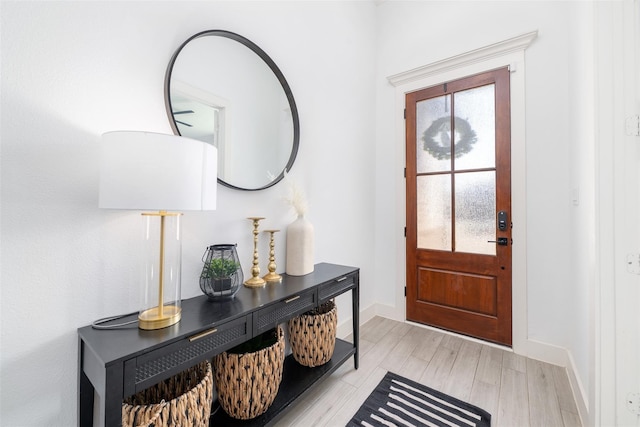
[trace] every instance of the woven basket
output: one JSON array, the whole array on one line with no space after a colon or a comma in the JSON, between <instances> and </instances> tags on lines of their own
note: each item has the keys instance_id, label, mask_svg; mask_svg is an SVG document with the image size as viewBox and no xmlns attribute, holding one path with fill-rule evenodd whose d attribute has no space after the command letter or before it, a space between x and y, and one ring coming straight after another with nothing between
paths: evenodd
<instances>
[{"instance_id":1,"label":"woven basket","mask_svg":"<svg viewBox=\"0 0 640 427\"><path fill-rule=\"evenodd\" d=\"M219 403L226 413L233 418L244 420L252 419L266 412L273 402L277 394L282 377L285 347L284 333L281 327L277 327L277 342L266 348L253 352L239 354L224 352L214 357L215 382L217 389Z\"/></svg>"},{"instance_id":2,"label":"woven basket","mask_svg":"<svg viewBox=\"0 0 640 427\"><path fill-rule=\"evenodd\" d=\"M292 354L297 362L304 366L310 367L314 367L322 365L328 362L332 357L335 347L337 324L337 309L334 301L330 300L313 310L291 319L288 323L289 339L292 350Z\"/></svg>"},{"instance_id":3,"label":"woven basket","mask_svg":"<svg viewBox=\"0 0 640 427\"><path fill-rule=\"evenodd\" d=\"M213 383L211 363L205 361L164 381L138 393L126 399L122 406L122 427L150 427L191 426L208 427L212 401L212 387Z\"/></svg>"}]
</instances>

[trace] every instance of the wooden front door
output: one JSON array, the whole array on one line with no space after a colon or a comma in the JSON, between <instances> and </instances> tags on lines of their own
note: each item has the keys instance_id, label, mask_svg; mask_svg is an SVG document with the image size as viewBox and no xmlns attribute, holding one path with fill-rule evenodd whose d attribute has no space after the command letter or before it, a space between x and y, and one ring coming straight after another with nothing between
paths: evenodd
<instances>
[{"instance_id":1,"label":"wooden front door","mask_svg":"<svg viewBox=\"0 0 640 427\"><path fill-rule=\"evenodd\" d=\"M407 273L406 306L407 319L509 346L512 342L511 239L510 108L509 70L503 68L406 94L406 156L407 226L406 235Z\"/></svg>"}]
</instances>

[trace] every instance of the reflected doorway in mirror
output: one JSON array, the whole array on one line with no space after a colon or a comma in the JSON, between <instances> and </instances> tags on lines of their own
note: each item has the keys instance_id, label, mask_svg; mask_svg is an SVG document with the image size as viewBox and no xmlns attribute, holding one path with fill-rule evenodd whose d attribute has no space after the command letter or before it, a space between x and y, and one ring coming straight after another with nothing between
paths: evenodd
<instances>
[{"instance_id":1,"label":"reflected doorway in mirror","mask_svg":"<svg viewBox=\"0 0 640 427\"><path fill-rule=\"evenodd\" d=\"M271 58L254 43L237 34L222 30L208 30L193 35L178 48L170 60L165 76L165 108L174 133L211 143L212 129L218 133L217 140L219 154L218 181L227 187L245 190L259 190L268 188L280 181L291 168L297 155L299 140L299 118L292 92L283 74ZM205 109L205 125L201 130L194 124L184 119L201 107ZM180 85L195 88L196 97L192 92L181 90ZM185 94L188 102L195 106L185 105Z\"/></svg>"}]
</instances>

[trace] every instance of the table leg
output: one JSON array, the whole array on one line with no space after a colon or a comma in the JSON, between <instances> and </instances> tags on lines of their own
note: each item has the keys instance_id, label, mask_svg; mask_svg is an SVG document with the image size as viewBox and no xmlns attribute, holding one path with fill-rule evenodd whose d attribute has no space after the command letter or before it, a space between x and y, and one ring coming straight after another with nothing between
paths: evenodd
<instances>
[{"instance_id":1,"label":"table leg","mask_svg":"<svg viewBox=\"0 0 640 427\"><path fill-rule=\"evenodd\" d=\"M88 426L92 426L93 422L94 391L93 386L83 371L80 368L79 373L79 389L78 412L78 426L83 427Z\"/></svg>"},{"instance_id":2,"label":"table leg","mask_svg":"<svg viewBox=\"0 0 640 427\"><path fill-rule=\"evenodd\" d=\"M356 278L356 285L352 291L352 307L353 329L353 337L355 349L354 358L354 366L357 370L359 366L359 274Z\"/></svg>"},{"instance_id":3,"label":"table leg","mask_svg":"<svg viewBox=\"0 0 640 427\"><path fill-rule=\"evenodd\" d=\"M124 398L123 394L124 368L123 364L117 364L108 368L107 367L106 376L105 397L100 401L101 409L101 414L104 414L105 427L110 427L114 426L118 427L122 425L122 403Z\"/></svg>"},{"instance_id":4,"label":"table leg","mask_svg":"<svg viewBox=\"0 0 640 427\"><path fill-rule=\"evenodd\" d=\"M92 426L93 420L94 394L94 387L85 373L83 369L84 348L82 340L79 337L78 342L78 405L77 409L78 425L79 427Z\"/></svg>"}]
</instances>

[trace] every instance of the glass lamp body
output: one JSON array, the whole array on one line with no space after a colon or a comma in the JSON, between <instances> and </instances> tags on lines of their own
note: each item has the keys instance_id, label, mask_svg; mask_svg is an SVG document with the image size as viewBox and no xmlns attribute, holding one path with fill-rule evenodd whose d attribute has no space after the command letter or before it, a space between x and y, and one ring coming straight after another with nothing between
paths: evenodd
<instances>
[{"instance_id":1,"label":"glass lamp body","mask_svg":"<svg viewBox=\"0 0 640 427\"><path fill-rule=\"evenodd\" d=\"M244 280L242 269L236 249L236 245L230 244L220 244L209 246L202 258L204 264L200 279L200 287L202 291L209 299L213 300L229 298L235 296Z\"/></svg>"},{"instance_id":2,"label":"glass lamp body","mask_svg":"<svg viewBox=\"0 0 640 427\"><path fill-rule=\"evenodd\" d=\"M178 322L181 317L181 252L180 213L156 212L142 214L144 228L143 243L143 279L141 289L141 304L139 316L139 328L149 330L159 329L170 326Z\"/></svg>"}]
</instances>

